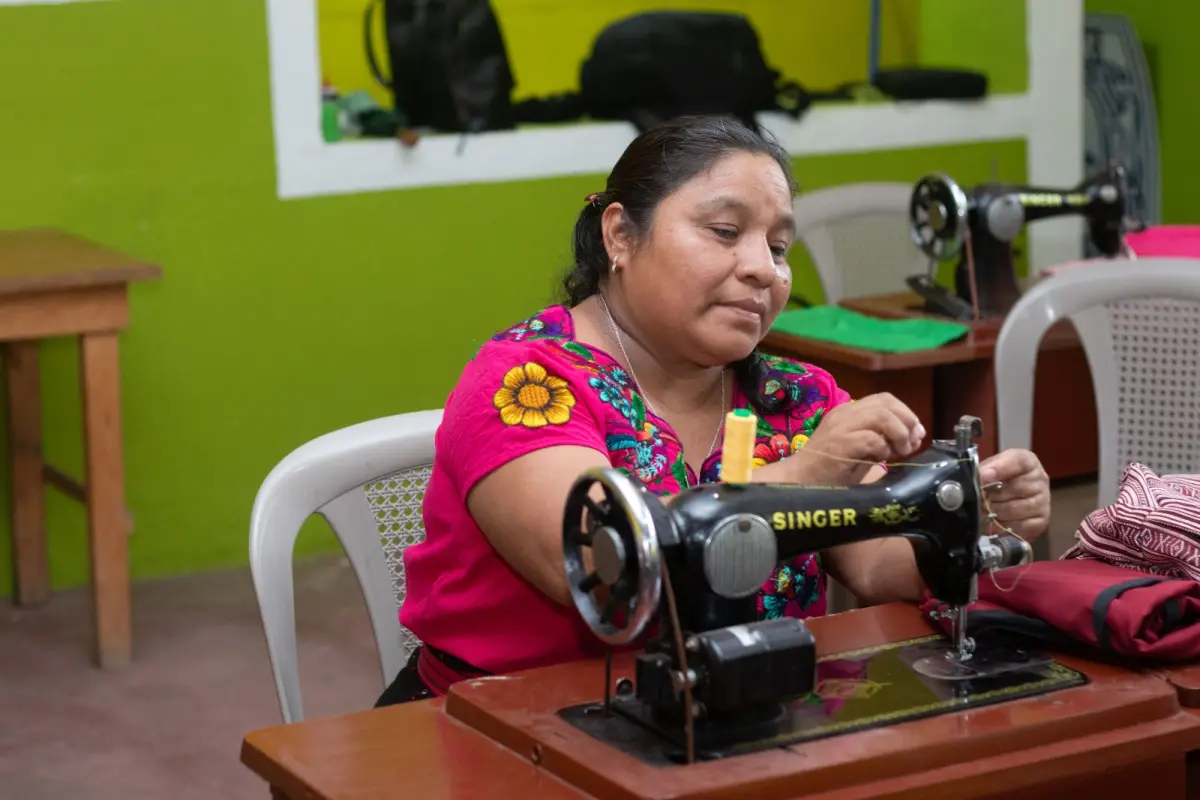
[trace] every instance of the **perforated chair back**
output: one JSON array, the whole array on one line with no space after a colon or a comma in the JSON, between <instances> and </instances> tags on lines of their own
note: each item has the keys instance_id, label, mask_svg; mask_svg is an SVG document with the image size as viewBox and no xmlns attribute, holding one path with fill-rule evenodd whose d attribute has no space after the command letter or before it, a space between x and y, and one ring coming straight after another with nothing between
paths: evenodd
<instances>
[{"instance_id":1,"label":"perforated chair back","mask_svg":"<svg viewBox=\"0 0 1200 800\"><path fill-rule=\"evenodd\" d=\"M908 220L912 185L903 183L855 183L803 193L794 202L797 236L810 255L820 279L828 304L835 304L846 298L905 291L905 277L928 270L928 258L912 243Z\"/></svg>"},{"instance_id":2,"label":"perforated chair back","mask_svg":"<svg viewBox=\"0 0 1200 800\"><path fill-rule=\"evenodd\" d=\"M1034 374L1040 341L1048 328L1068 317L1077 329L1092 374L1099 427L1099 506L1110 505L1116 498L1121 474L1130 462L1142 463L1159 473L1200 473L1200 259L1144 258L1136 260L1096 261L1063 270L1034 284L1011 310L1000 331L995 352L995 376L998 410L998 441L1000 448L1031 447Z\"/></svg>"},{"instance_id":3,"label":"perforated chair back","mask_svg":"<svg viewBox=\"0 0 1200 800\"><path fill-rule=\"evenodd\" d=\"M292 562L296 539L303 523L315 513L327 520L351 564L363 593L379 653L383 685L389 684L402 667L418 641L399 625L398 610L405 596L403 549L424 539L421 506L434 455L434 436L442 417L441 409L394 416L363 423L321 436L292 452L273 469L260 488L253 507L250 530L250 563L283 719L289 723L303 718L297 654Z\"/></svg>"}]
</instances>

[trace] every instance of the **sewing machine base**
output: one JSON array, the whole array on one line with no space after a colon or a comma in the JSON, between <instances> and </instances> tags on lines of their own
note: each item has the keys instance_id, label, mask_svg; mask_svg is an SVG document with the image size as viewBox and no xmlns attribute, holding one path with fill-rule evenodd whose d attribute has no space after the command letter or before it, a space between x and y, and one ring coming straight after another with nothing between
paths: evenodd
<instances>
[{"instance_id":1,"label":"sewing machine base","mask_svg":"<svg viewBox=\"0 0 1200 800\"><path fill-rule=\"evenodd\" d=\"M929 678L929 670L919 671L913 664L942 660L950 644L943 636L935 635L827 657L819 662L816 690L803 700L773 709L761 709L738 720L697 719L695 730L697 760L714 760L807 742L1043 694L1088 683L1085 675L1040 655L1012 649L993 652L981 647L977 652L981 669L992 669L989 677L964 679L962 673ZM650 766L665 767L683 763L685 741L683 727L662 725L653 720L646 707L631 696L615 696L608 714L598 702L564 708L558 714L564 721L590 736Z\"/></svg>"},{"instance_id":2,"label":"sewing machine base","mask_svg":"<svg viewBox=\"0 0 1200 800\"><path fill-rule=\"evenodd\" d=\"M1078 797L1094 800L1127 800L1132 795L1174 800L1185 798L1183 755L1200 749L1200 718L1180 706L1178 690L1156 673L1130 670L1070 654L1053 654L1057 663L1087 675L1085 683L1046 693L815 739L788 747L773 747L731 759L701 761L691 766L672 765L663 757L657 765L601 741L563 717L562 710L602 700L606 662L599 658L452 685L445 700L414 703L280 728L282 738L256 738L250 750L269 749L268 760L256 756L262 774L273 780L297 770L294 796L336 797L374 786L381 797L400 780L407 793L428 798L506 793L514 797L619 799L738 800L749 797L962 798L966 800L1055 800ZM891 642L908 643L935 633L918 609L908 604L886 604L808 620L812 633L829 660L854 659ZM634 675L634 652L616 652L611 665L613 681ZM894 679L876 674L874 666L867 677L882 684ZM360 737L361 749L346 745L345 736ZM330 758L331 748L340 748L344 758ZM649 740L662 752L662 740L652 735ZM627 730L645 730L629 722Z\"/></svg>"}]
</instances>

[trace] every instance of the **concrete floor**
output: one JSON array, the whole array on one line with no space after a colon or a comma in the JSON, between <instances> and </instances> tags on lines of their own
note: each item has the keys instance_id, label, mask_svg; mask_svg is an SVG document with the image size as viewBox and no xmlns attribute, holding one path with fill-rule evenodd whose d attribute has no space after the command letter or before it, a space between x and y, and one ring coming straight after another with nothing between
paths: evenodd
<instances>
[{"instance_id":1,"label":"concrete floor","mask_svg":"<svg viewBox=\"0 0 1200 800\"><path fill-rule=\"evenodd\" d=\"M47 606L30 610L0 604L0 800L167 798L171 800L266 798L266 786L238 762L241 737L248 731L280 723L280 719L249 572L239 570L140 583L134 587L135 662L123 671L103 673L90 667L88 597L85 591L58 592ZM378 663L363 604L351 571L340 559L325 558L297 564L296 584L301 674L308 718L370 707L381 689ZM1068 545L1078 522L1096 504L1094 483L1056 489L1052 549L1056 556Z\"/></svg>"},{"instance_id":2,"label":"concrete floor","mask_svg":"<svg viewBox=\"0 0 1200 800\"><path fill-rule=\"evenodd\" d=\"M267 786L238 762L241 737L248 731L281 722L256 603L247 569L140 583L134 586L135 662L124 670L105 674L92 668L88 659L88 595L83 591L59 592L46 607L30 610L0 606L0 794L2 800L59 800L63 798L172 800L266 798ZM296 582L301 674L307 716L312 717L371 707L382 687L373 640L353 572L338 559L321 559L298 564Z\"/></svg>"}]
</instances>

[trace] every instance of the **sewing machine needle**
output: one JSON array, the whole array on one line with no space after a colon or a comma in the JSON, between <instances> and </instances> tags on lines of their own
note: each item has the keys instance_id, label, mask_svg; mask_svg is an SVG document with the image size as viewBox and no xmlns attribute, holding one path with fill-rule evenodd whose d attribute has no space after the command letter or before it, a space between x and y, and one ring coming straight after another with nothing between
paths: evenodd
<instances>
[{"instance_id":1,"label":"sewing machine needle","mask_svg":"<svg viewBox=\"0 0 1200 800\"><path fill-rule=\"evenodd\" d=\"M955 608L953 612L954 616L952 622L956 652L955 655L961 660L965 660L968 655L965 651L966 634L967 626L967 606L961 606Z\"/></svg>"}]
</instances>

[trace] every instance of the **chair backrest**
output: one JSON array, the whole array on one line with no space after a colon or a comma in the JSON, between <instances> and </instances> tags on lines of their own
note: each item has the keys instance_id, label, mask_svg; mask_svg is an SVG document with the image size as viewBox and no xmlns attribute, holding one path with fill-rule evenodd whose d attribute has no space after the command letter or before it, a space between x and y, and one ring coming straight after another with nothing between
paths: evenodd
<instances>
[{"instance_id":1,"label":"chair backrest","mask_svg":"<svg viewBox=\"0 0 1200 800\"><path fill-rule=\"evenodd\" d=\"M847 184L800 194L794 202L797 238L809 252L822 284L828 304L837 304L841 299L906 290L904 279L911 274L926 272L929 260L914 244L909 231L909 208L913 185L902 183L871 183Z\"/></svg>"},{"instance_id":2,"label":"chair backrest","mask_svg":"<svg viewBox=\"0 0 1200 800\"><path fill-rule=\"evenodd\" d=\"M441 409L399 415L366 422L321 436L290 453L268 475L255 498L250 527L250 564L283 718L288 723L303 719L297 653L292 562L296 538L306 519L318 513L329 522L360 583L378 648L383 684L389 683L401 669L416 639L399 625L398 608L405 595L402 549L425 538L420 507L434 455L434 435L442 417Z\"/></svg>"},{"instance_id":3,"label":"chair backrest","mask_svg":"<svg viewBox=\"0 0 1200 800\"><path fill-rule=\"evenodd\" d=\"M1200 259L1144 258L1133 260L1095 261L1058 272L1031 287L1007 315L998 337L994 359L1000 448L1031 446L1034 375L1041 338L1054 323L1068 317L1077 329L1092 374L1099 427L1099 506L1114 503L1121 475L1128 463L1139 462L1160 473L1200 472Z\"/></svg>"}]
</instances>

